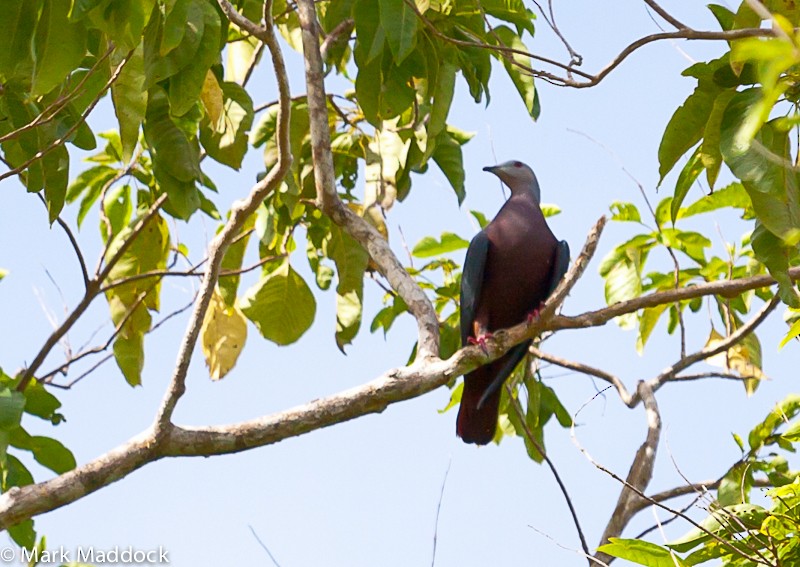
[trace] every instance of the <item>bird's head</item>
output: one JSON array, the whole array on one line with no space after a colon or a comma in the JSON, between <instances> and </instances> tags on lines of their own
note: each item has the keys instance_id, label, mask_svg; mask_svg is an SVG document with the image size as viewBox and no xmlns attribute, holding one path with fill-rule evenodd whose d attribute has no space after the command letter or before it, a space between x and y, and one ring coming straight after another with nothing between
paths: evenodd
<instances>
[{"instance_id":1,"label":"bird's head","mask_svg":"<svg viewBox=\"0 0 800 567\"><path fill-rule=\"evenodd\" d=\"M537 202L540 202L540 191L537 179L532 169L526 164L520 161L515 160L512 160L493 166L484 167L483 170L494 174L502 180L510 189L513 194L524 191L532 192Z\"/></svg>"}]
</instances>

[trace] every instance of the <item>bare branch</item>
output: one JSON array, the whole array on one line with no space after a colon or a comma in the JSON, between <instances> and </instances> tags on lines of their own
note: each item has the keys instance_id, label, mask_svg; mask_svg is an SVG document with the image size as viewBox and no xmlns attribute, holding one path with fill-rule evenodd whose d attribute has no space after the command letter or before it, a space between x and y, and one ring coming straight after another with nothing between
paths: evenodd
<instances>
[{"instance_id":1,"label":"bare branch","mask_svg":"<svg viewBox=\"0 0 800 567\"><path fill-rule=\"evenodd\" d=\"M630 406L630 402L632 397L621 380L617 377L605 371L577 362L565 359L549 353L542 351L532 345L529 350L535 357L561 367L588 375L596 377L607 382L616 388L620 397L625 404Z\"/></svg>"},{"instance_id":2,"label":"bare branch","mask_svg":"<svg viewBox=\"0 0 800 567\"><path fill-rule=\"evenodd\" d=\"M67 223L59 216L56 219L57 224L61 227L67 236L70 243L76 255L80 266L85 288L88 287L89 281L89 276L85 260L76 238L73 232ZM43 195L40 193L37 194L41 201L46 207L46 202Z\"/></svg>"},{"instance_id":3,"label":"bare branch","mask_svg":"<svg viewBox=\"0 0 800 567\"><path fill-rule=\"evenodd\" d=\"M248 217L253 214L263 201L280 183L289 171L292 159L289 140L290 96L287 73L281 50L269 17L270 2L265 3L265 12L268 20L265 27L258 26L237 12L228 0L218 0L219 5L231 22L254 36L267 46L270 53L278 85L280 105L277 120L278 162L259 183L255 185L244 199L235 202L231 208L229 219L209 245L207 266L187 329L181 344L171 382L156 418L156 437L160 438L168 433L168 427L176 404L185 391L185 381L191 357L198 338L201 326L217 281L224 252L239 232Z\"/></svg>"},{"instance_id":4,"label":"bare branch","mask_svg":"<svg viewBox=\"0 0 800 567\"><path fill-rule=\"evenodd\" d=\"M52 349L83 314L99 293L100 283L107 277L111 270L134 240L158 211L166 198L166 194L162 194L139 220L133 228L129 237L120 247L116 254L110 259L102 271L88 282L84 295L77 305L64 321L47 339L29 366L25 369L16 390L23 392Z\"/></svg>"},{"instance_id":5,"label":"bare branch","mask_svg":"<svg viewBox=\"0 0 800 567\"><path fill-rule=\"evenodd\" d=\"M672 25L679 30L686 30L690 29L690 28L678 20L661 7L660 5L653 0L644 0L647 5L666 21Z\"/></svg>"},{"instance_id":6,"label":"bare branch","mask_svg":"<svg viewBox=\"0 0 800 567\"><path fill-rule=\"evenodd\" d=\"M628 300L594 311L587 312L576 316L557 316L547 324L545 330L554 331L564 329L577 329L604 325L611 320L621 315L632 313L644 308L712 295L733 296L755 289L770 287L777 283L770 275L760 275L740 279L715 281L682 288L659 291ZM800 280L800 267L789 268L788 275L793 280Z\"/></svg>"},{"instance_id":7,"label":"bare branch","mask_svg":"<svg viewBox=\"0 0 800 567\"><path fill-rule=\"evenodd\" d=\"M677 362L663 371L660 375L648 382L655 391L664 383L673 379L678 373L699 361L703 360L727 350L739 342L758 327L775 308L781 300L777 294L763 306L756 316L727 337L710 347L706 347L690 355L683 357Z\"/></svg>"},{"instance_id":8,"label":"bare branch","mask_svg":"<svg viewBox=\"0 0 800 567\"><path fill-rule=\"evenodd\" d=\"M437 315L429 299L399 261L381 234L361 217L344 205L338 195L336 187L328 118L327 99L324 83L323 63L321 58L316 11L313 0L298 0L299 13L306 64L306 79L312 149L318 205L332 220L363 246L393 288L404 300L418 324L419 357L436 359L439 352L439 324Z\"/></svg>"},{"instance_id":9,"label":"bare branch","mask_svg":"<svg viewBox=\"0 0 800 567\"><path fill-rule=\"evenodd\" d=\"M619 537L625 527L640 508L635 508L641 500L641 496L651 480L661 429L661 421L659 411L653 391L646 382L640 381L637 390L637 394L643 401L647 418L648 431L645 441L637 451L615 508L601 538L600 545L607 543L613 537ZM597 552L595 557L604 562L612 561L613 557L602 552Z\"/></svg>"}]
</instances>

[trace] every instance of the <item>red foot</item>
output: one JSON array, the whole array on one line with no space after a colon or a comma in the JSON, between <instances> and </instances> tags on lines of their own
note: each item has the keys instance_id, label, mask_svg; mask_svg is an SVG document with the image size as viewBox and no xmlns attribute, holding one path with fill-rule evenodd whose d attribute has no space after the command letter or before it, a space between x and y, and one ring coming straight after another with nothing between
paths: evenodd
<instances>
[{"instance_id":1,"label":"red foot","mask_svg":"<svg viewBox=\"0 0 800 567\"><path fill-rule=\"evenodd\" d=\"M488 350L486 342L489 339L493 338L493 334L489 332L483 334L476 338L474 337L468 337L468 343L471 344L480 346L481 350L488 356Z\"/></svg>"},{"instance_id":2,"label":"red foot","mask_svg":"<svg viewBox=\"0 0 800 567\"><path fill-rule=\"evenodd\" d=\"M534 320L539 318L540 313L546 302L540 302L540 304L530 312L527 316L527 324L530 325Z\"/></svg>"}]
</instances>

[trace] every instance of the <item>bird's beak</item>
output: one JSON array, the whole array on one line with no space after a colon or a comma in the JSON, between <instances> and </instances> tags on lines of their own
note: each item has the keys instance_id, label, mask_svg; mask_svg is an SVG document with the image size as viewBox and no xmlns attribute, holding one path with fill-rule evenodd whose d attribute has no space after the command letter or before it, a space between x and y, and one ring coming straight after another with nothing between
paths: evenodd
<instances>
[{"instance_id":1,"label":"bird's beak","mask_svg":"<svg viewBox=\"0 0 800 567\"><path fill-rule=\"evenodd\" d=\"M483 172L484 171L488 172L497 174L496 173L499 167L500 166L487 166L483 168Z\"/></svg>"}]
</instances>

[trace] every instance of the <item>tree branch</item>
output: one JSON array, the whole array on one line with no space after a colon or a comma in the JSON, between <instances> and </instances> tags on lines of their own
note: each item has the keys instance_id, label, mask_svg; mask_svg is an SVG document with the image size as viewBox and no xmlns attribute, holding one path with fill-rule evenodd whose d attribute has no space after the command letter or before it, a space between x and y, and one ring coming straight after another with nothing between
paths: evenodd
<instances>
[{"instance_id":1,"label":"tree branch","mask_svg":"<svg viewBox=\"0 0 800 567\"><path fill-rule=\"evenodd\" d=\"M84 295L78 304L59 327L55 329L47 339L29 366L25 369L16 390L23 392L52 349L58 342L71 328L83 314L95 298L99 295L101 282L107 277L111 270L131 244L141 232L152 217L156 214L167 197L166 192L155 201L133 228L130 235L100 273L89 281L85 289Z\"/></svg>"},{"instance_id":2,"label":"tree branch","mask_svg":"<svg viewBox=\"0 0 800 567\"><path fill-rule=\"evenodd\" d=\"M421 359L438 359L439 347L439 322L432 303L399 261L384 238L366 221L343 204L337 193L331 145L323 65L320 49L316 11L313 0L298 0L299 15L302 32L306 70L307 100L309 108L310 130L318 206L338 225L363 246L391 286L403 299L418 323L418 353Z\"/></svg>"},{"instance_id":3,"label":"tree branch","mask_svg":"<svg viewBox=\"0 0 800 567\"><path fill-rule=\"evenodd\" d=\"M645 442L640 447L637 451L615 508L604 531L600 541L600 545L607 543L613 537L619 537L624 529L640 508L636 507L642 499L640 496L645 490L652 478L655 459L661 431L661 420L653 389L646 382L640 381L637 390L637 394L643 401L647 418L648 430ZM598 560L610 563L615 558L602 552L598 552L594 555Z\"/></svg>"},{"instance_id":4,"label":"tree branch","mask_svg":"<svg viewBox=\"0 0 800 567\"><path fill-rule=\"evenodd\" d=\"M292 160L289 135L290 111L290 96L288 79L284 59L269 16L272 2L266 1L264 8L266 26L260 27L238 13L228 0L218 0L219 5L231 22L250 33L266 45L270 53L278 86L280 103L277 118L278 162L260 182L255 185L244 199L236 201L231 208L229 219L208 247L207 268L200 285L198 296L179 350L176 364L170 384L156 417L155 434L158 440L169 433L168 425L178 401L185 391L186 374L213 291L218 279L222 260L225 252L250 215L254 213L264 200L280 183L289 171Z\"/></svg>"}]
</instances>

